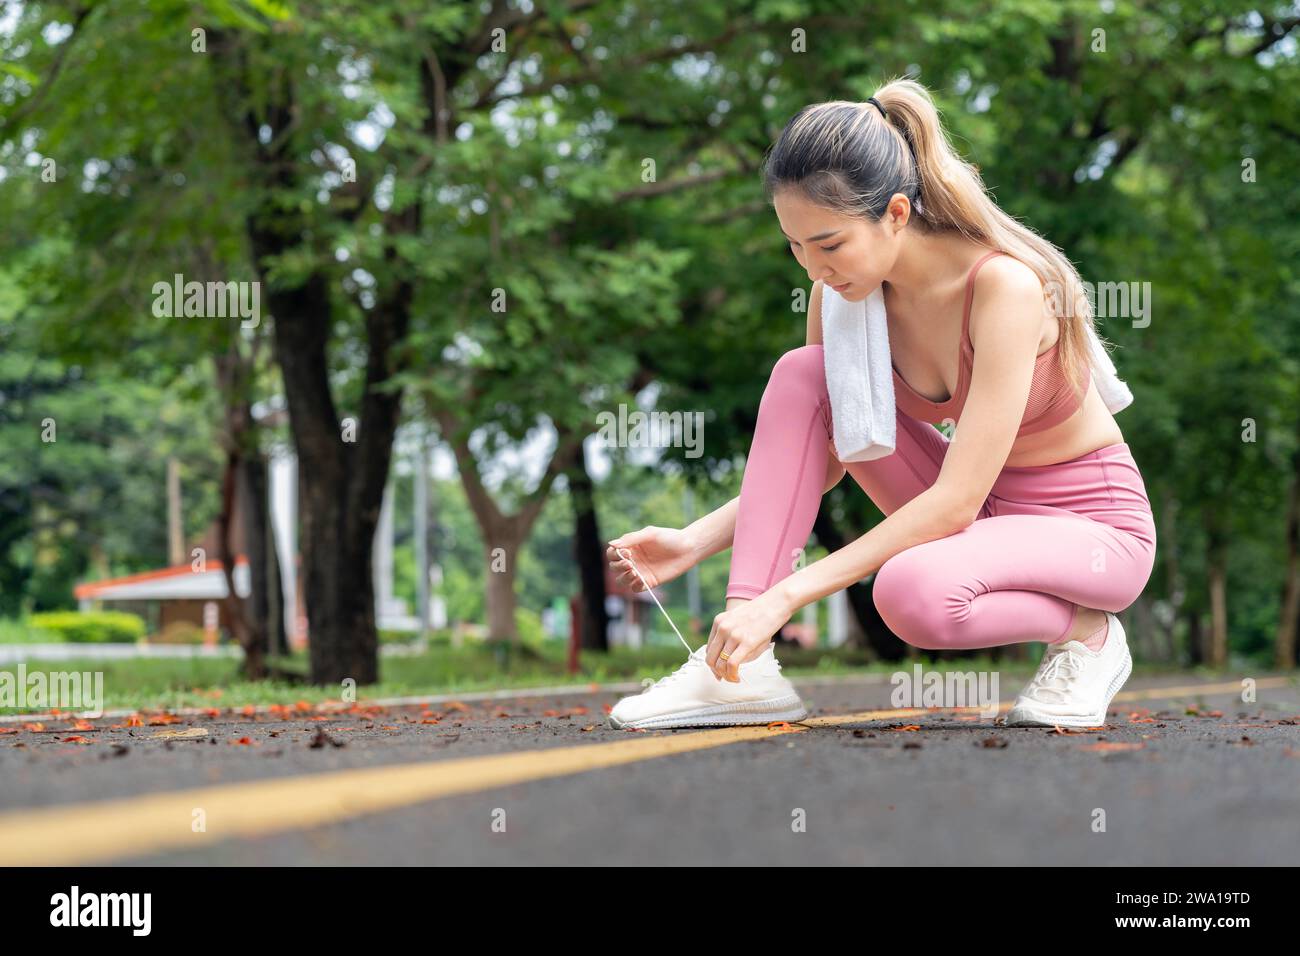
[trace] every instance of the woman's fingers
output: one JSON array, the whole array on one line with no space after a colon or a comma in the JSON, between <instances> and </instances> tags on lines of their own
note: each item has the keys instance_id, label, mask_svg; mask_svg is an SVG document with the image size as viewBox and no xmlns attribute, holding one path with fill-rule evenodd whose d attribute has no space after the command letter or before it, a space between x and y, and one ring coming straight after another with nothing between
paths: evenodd
<instances>
[{"instance_id":1,"label":"woman's fingers","mask_svg":"<svg viewBox=\"0 0 1300 956\"><path fill-rule=\"evenodd\" d=\"M743 649L738 641L732 640L723 652L728 655L728 659L724 663L723 669L724 679L734 682L739 682L739 665L744 662L742 658Z\"/></svg>"},{"instance_id":2,"label":"woman's fingers","mask_svg":"<svg viewBox=\"0 0 1300 956\"><path fill-rule=\"evenodd\" d=\"M645 590L655 584L647 578L643 581L643 576L650 573L643 562L638 562L628 546L616 546L611 543L607 549L607 558L610 568L614 572L616 582L637 591Z\"/></svg>"}]
</instances>

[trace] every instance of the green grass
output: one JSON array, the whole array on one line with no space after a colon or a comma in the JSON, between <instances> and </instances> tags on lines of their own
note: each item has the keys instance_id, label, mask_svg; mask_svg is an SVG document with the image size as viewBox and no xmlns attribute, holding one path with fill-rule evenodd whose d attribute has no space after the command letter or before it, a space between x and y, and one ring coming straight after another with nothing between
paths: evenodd
<instances>
[{"instance_id":1,"label":"green grass","mask_svg":"<svg viewBox=\"0 0 1300 956\"><path fill-rule=\"evenodd\" d=\"M565 673L566 648L559 642L547 642L534 650L506 652L474 642L458 649L436 643L423 655L381 657L381 682L358 688L360 700L381 698L560 685L657 679L679 666L686 656L679 644L632 649L618 648L607 653L583 652L580 675ZM85 660L35 662L27 666L31 670L104 672L104 709L173 709L183 707L238 707L261 704L339 701L340 690L279 681L252 682L240 679L237 659L141 659L101 661ZM900 668L891 664L867 665L862 652L787 650L781 652L783 672L789 675L891 672ZM304 654L275 662L282 668L306 674L307 662ZM960 670L977 669L976 661L961 661ZM0 708L0 713L17 713L16 708Z\"/></svg>"},{"instance_id":2,"label":"green grass","mask_svg":"<svg viewBox=\"0 0 1300 956\"><path fill-rule=\"evenodd\" d=\"M359 700L544 686L658 679L673 670L686 658L681 645L652 646L634 650L619 648L606 653L583 652L580 675L565 674L566 649L561 642L547 642L532 650L501 651L473 641L458 649L437 642L423 655L381 657L381 682L357 688ZM172 709L184 707L241 707L250 705L340 701L340 690L279 681L250 682L240 679L237 659L177 659L83 660L29 663L28 670L104 672L105 709ZM790 676L911 673L914 662L870 663L862 651L785 649L779 652L783 673ZM993 661L986 657L944 661L920 660L925 671L998 671L1005 680L1031 675L1038 655L1025 662ZM307 662L304 654L275 662L282 668L306 674ZM0 708L0 713L17 713L15 708ZM1018 688L1003 687L1004 697ZM1168 672L1168 668L1154 667L1151 672ZM0 665L0 670L14 670L11 665Z\"/></svg>"},{"instance_id":3,"label":"green grass","mask_svg":"<svg viewBox=\"0 0 1300 956\"><path fill-rule=\"evenodd\" d=\"M0 644L30 644L63 643L63 637L56 633L35 629L27 619L0 618Z\"/></svg>"}]
</instances>

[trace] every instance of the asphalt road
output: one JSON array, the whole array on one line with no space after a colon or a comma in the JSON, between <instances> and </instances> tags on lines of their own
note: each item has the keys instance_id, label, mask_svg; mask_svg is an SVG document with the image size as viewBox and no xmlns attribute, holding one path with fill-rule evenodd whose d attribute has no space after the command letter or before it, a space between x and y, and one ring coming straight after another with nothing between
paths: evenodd
<instances>
[{"instance_id":1,"label":"asphalt road","mask_svg":"<svg viewBox=\"0 0 1300 956\"><path fill-rule=\"evenodd\" d=\"M1300 695L1295 677L1259 678L1258 701L1244 705L1232 677L1209 681L1175 675L1130 680L1103 729L1060 733L1046 728L1007 728L972 711L895 711L880 680L794 681L810 708L810 719L793 727L639 732L609 730L604 713L622 694L610 691L373 709L326 715L305 710L255 715L188 716L169 724L133 726L105 717L80 730L49 720L41 730L7 722L0 733L0 863L293 864L663 864L1294 865L1300 857ZM163 731L205 732L195 738L152 739Z\"/></svg>"}]
</instances>

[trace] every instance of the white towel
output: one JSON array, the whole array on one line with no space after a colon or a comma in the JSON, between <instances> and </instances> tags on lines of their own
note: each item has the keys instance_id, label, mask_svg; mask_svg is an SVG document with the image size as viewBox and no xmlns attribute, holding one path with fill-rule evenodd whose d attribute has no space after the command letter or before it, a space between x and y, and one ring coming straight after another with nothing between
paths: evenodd
<instances>
[{"instance_id":1,"label":"white towel","mask_svg":"<svg viewBox=\"0 0 1300 956\"><path fill-rule=\"evenodd\" d=\"M895 399L883 292L880 286L862 302L849 302L823 283L822 300L822 322L824 363L831 407L835 447L838 460L845 462L867 461L887 456L895 451L896 427Z\"/></svg>"},{"instance_id":2,"label":"white towel","mask_svg":"<svg viewBox=\"0 0 1300 956\"><path fill-rule=\"evenodd\" d=\"M1110 412L1114 414L1133 403L1134 397L1128 386L1118 376L1116 368L1109 354L1102 345L1093 327L1090 323L1087 327L1089 348L1092 359L1091 363L1099 394Z\"/></svg>"},{"instance_id":3,"label":"white towel","mask_svg":"<svg viewBox=\"0 0 1300 956\"><path fill-rule=\"evenodd\" d=\"M831 408L837 457L844 462L866 461L888 456L895 450L896 422L893 373L882 287L877 287L863 302L848 302L833 289L822 284L822 320L824 363ZM1087 328L1092 370L1099 394L1112 415L1133 403L1133 394L1119 374L1091 324Z\"/></svg>"}]
</instances>

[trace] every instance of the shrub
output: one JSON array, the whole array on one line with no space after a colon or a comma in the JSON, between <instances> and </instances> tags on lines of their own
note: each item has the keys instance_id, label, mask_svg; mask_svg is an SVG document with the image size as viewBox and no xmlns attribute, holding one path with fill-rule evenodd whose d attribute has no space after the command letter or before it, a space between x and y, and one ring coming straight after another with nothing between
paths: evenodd
<instances>
[{"instance_id":1,"label":"shrub","mask_svg":"<svg viewBox=\"0 0 1300 956\"><path fill-rule=\"evenodd\" d=\"M539 648L545 644L545 635L543 626L539 615L529 609L517 607L515 611L515 621L520 643L528 647Z\"/></svg>"},{"instance_id":2,"label":"shrub","mask_svg":"<svg viewBox=\"0 0 1300 956\"><path fill-rule=\"evenodd\" d=\"M203 643L205 636L203 628L191 622L183 621L175 621L169 625L151 638L151 643L199 645Z\"/></svg>"},{"instance_id":3,"label":"shrub","mask_svg":"<svg viewBox=\"0 0 1300 956\"><path fill-rule=\"evenodd\" d=\"M146 632L145 622L139 616L123 612L86 612L63 611L32 614L30 620L32 627L50 634L57 640L79 643L96 643L113 642L136 643Z\"/></svg>"}]
</instances>

